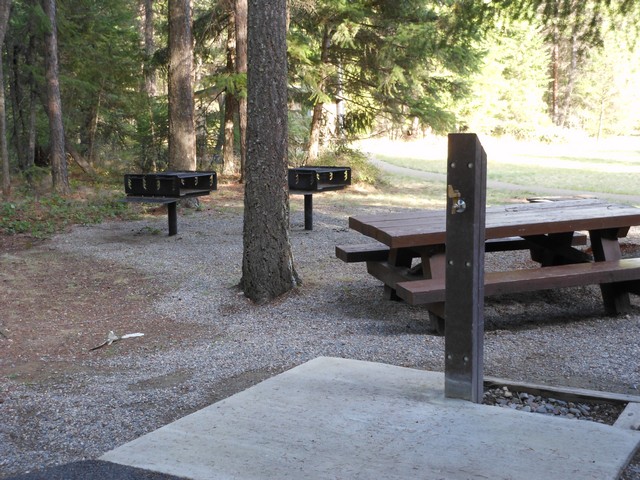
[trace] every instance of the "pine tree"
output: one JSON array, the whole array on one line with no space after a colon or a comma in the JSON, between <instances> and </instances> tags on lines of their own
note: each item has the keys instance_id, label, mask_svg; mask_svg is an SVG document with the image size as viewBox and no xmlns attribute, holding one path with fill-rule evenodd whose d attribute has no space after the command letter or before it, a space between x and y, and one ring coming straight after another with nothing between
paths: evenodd
<instances>
[{"instance_id":1,"label":"pine tree","mask_svg":"<svg viewBox=\"0 0 640 480\"><path fill-rule=\"evenodd\" d=\"M292 289L300 282L294 267L288 231L289 227L289 211L287 173L287 143L288 123L286 17L286 0L248 0L248 102L247 153L243 242L244 242L242 287L246 296L257 303L266 302Z\"/></svg>"}]
</instances>

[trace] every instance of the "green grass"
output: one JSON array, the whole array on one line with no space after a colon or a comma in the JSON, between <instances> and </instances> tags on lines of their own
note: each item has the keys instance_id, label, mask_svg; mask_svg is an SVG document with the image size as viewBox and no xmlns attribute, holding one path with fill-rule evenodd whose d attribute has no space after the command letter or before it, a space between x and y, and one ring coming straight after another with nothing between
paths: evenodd
<instances>
[{"instance_id":1,"label":"green grass","mask_svg":"<svg viewBox=\"0 0 640 480\"><path fill-rule=\"evenodd\" d=\"M14 201L0 202L0 233L7 234L27 234L36 238L44 238L61 231L71 225L99 223L106 219L113 218L119 218L129 216L126 204L118 201L121 196L110 192L101 192L98 194L83 198L69 198L53 195L36 198L31 196L19 198Z\"/></svg>"},{"instance_id":2,"label":"green grass","mask_svg":"<svg viewBox=\"0 0 640 480\"><path fill-rule=\"evenodd\" d=\"M362 205L386 207L403 207L432 209L437 208L444 208L446 201L446 186L444 182L436 182L400 175L393 175L392 179L368 191L359 191L357 186L340 192L339 196L334 201L344 204L352 203ZM520 190L516 192L510 190L488 189L486 203L490 205L502 205L517 202L525 202L527 197L537 196L536 192L529 189ZM322 200L326 202L327 198Z\"/></svg>"},{"instance_id":3,"label":"green grass","mask_svg":"<svg viewBox=\"0 0 640 480\"><path fill-rule=\"evenodd\" d=\"M605 142L601 144L585 141L570 145L545 145L515 144L507 141L491 140L484 145L488 160L488 180L504 182L528 187L532 194L536 194L536 186L572 190L583 192L640 195L640 139L628 139L618 142ZM439 142L420 145L420 142L408 143L399 142L389 145L381 143L367 145L371 155L392 164L426 172L446 173L446 138Z\"/></svg>"}]
</instances>

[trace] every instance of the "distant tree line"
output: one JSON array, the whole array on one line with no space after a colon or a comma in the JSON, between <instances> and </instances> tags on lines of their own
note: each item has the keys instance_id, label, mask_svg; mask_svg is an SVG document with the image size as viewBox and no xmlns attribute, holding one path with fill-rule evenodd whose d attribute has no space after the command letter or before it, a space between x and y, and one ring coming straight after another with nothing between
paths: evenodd
<instances>
[{"instance_id":1,"label":"distant tree line","mask_svg":"<svg viewBox=\"0 0 640 480\"><path fill-rule=\"evenodd\" d=\"M638 2L630 0L504 0L489 1L375 0L288 0L287 5L290 162L316 162L324 147L369 134L411 135L473 128L491 133L536 137L542 127L579 128L592 134L623 133L621 126L638 129L638 118L625 108L639 76L634 40L640 19ZM245 162L247 42L247 0L109 0L5 0L0 8L0 39L2 46L0 118L3 190L8 190L11 173L32 176L39 166L50 169L56 190L68 192L63 159L71 158L90 174L123 169L154 170L177 164L179 158L193 158L180 167L214 168L243 180ZM193 91L178 104L171 101L171 92L185 92L185 81ZM193 123L184 133L175 123ZM186 24L188 29L178 34L177 29ZM172 34L178 43L171 49Z\"/></svg>"}]
</instances>

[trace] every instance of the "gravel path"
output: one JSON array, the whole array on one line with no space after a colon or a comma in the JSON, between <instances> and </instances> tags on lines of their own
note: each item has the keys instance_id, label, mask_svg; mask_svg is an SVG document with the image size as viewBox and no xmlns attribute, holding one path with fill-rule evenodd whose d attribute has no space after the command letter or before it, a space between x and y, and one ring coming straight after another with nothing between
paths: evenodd
<instances>
[{"instance_id":1,"label":"gravel path","mask_svg":"<svg viewBox=\"0 0 640 480\"><path fill-rule=\"evenodd\" d=\"M150 275L171 292L155 303L148 314L169 317L180 332L199 332L156 351L128 354L124 341L113 355L84 356L76 373L67 373L55 382L12 383L0 407L0 478L49 465L95 458L124 443L261 380L321 355L343 357L439 371L443 371L444 339L430 333L424 309L383 300L381 284L366 273L364 264L344 264L334 257L335 244L362 243L363 237L347 228L348 215L389 212L389 207L344 205L339 193L323 195L315 202L314 231L304 231L302 211L293 212L291 238L297 268L305 285L267 306L254 306L236 288L241 273L242 215L235 210L199 212L179 217L179 235L165 237L166 217L74 228L70 233L56 236L45 247L85 258L120 263L142 278ZM599 289L588 287L492 299L486 303L485 374L535 383L578 387L638 395L640 380L640 302L634 297L632 314L613 318L603 316ZM486 262L490 269L529 262L526 254L517 252L507 255L488 254ZM640 232L634 229L626 240L632 251L640 241Z\"/></svg>"}]
</instances>

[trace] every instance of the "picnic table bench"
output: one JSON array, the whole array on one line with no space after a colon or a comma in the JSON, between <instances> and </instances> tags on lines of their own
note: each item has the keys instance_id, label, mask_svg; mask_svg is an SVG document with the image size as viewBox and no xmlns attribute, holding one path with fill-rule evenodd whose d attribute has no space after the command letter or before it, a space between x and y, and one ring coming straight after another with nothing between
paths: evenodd
<instances>
[{"instance_id":1,"label":"picnic table bench","mask_svg":"<svg viewBox=\"0 0 640 480\"><path fill-rule=\"evenodd\" d=\"M336 253L336 257L347 263L353 263L364 262L370 260L387 260L391 248L381 243L366 243L362 244L338 245L335 247ZM490 239L485 242L485 251L490 252L520 250L535 248L535 245L520 237L510 237L501 239ZM580 232L574 232L572 240L572 246L583 246L587 244L587 235ZM416 258L420 255L416 253Z\"/></svg>"},{"instance_id":2,"label":"picnic table bench","mask_svg":"<svg viewBox=\"0 0 640 480\"><path fill-rule=\"evenodd\" d=\"M490 207L486 209L485 252L500 252L518 249L529 249L533 260L539 263L540 267L499 272L485 272L484 294L490 295L597 284L601 287L605 311L609 314L623 313L630 308L629 293L640 294L640 258L622 259L619 239L626 236L631 226L640 225L640 208L615 204L596 199L581 199L541 203L533 203ZM444 330L446 212L442 209L385 215L351 217L348 224L351 228L378 241L370 244L336 246L336 256L345 262L366 262L368 272L383 282L387 299L400 299L415 305L427 305L434 328ZM577 247L586 245L587 235L581 232L588 232L592 255ZM414 258L419 258L420 263L413 265Z\"/></svg>"}]
</instances>

